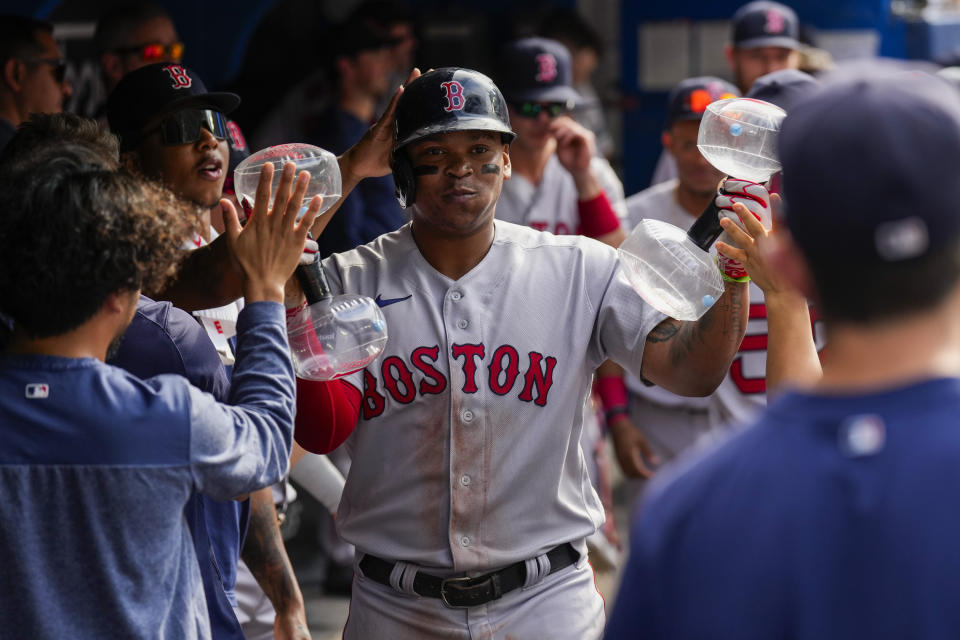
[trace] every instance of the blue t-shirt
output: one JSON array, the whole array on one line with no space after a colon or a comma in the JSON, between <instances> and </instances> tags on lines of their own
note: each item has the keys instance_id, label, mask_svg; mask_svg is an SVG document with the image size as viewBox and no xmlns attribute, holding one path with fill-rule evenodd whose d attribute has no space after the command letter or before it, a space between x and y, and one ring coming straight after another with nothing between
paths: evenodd
<instances>
[{"instance_id":1,"label":"blue t-shirt","mask_svg":"<svg viewBox=\"0 0 960 640\"><path fill-rule=\"evenodd\" d=\"M167 302L158 302L141 295L136 313L124 335L118 350L108 363L126 370L143 379L166 373L182 375L200 390L208 392L219 402L227 402L230 387L229 380L217 351L196 319ZM243 632L234 610L237 566L249 512L249 501L219 501L195 492L189 500L185 513L193 538L211 621L212 638L244 640Z\"/></svg>"},{"instance_id":2,"label":"blue t-shirt","mask_svg":"<svg viewBox=\"0 0 960 640\"><path fill-rule=\"evenodd\" d=\"M279 481L287 471L291 447L295 392L282 304L259 302L247 305L238 320L238 354L228 406L192 386L182 376L164 375L144 380L94 359L11 354L0 356L0 545L4 552L0 581L0 622L21 637L208 639L210 628L194 544L184 516L189 498L197 491L223 501Z\"/></svg>"},{"instance_id":3,"label":"blue t-shirt","mask_svg":"<svg viewBox=\"0 0 960 640\"><path fill-rule=\"evenodd\" d=\"M632 529L631 554L605 636L609 640L643 638L817 639L836 638L960 638L960 511L955 506L960 486L960 380L940 379L870 395L842 396L788 394L772 405L758 422L701 459L687 458L655 484Z\"/></svg>"}]
</instances>

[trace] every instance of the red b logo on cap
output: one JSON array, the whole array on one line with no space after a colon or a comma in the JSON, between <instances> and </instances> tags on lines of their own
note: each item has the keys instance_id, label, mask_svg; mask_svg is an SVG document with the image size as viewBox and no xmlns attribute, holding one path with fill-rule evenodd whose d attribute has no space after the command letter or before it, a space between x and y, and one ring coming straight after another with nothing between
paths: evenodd
<instances>
[{"instance_id":1,"label":"red b logo on cap","mask_svg":"<svg viewBox=\"0 0 960 640\"><path fill-rule=\"evenodd\" d=\"M163 67L164 70L168 72L173 82L172 87L174 89L189 88L192 84L192 80L182 66L170 64Z\"/></svg>"},{"instance_id":2,"label":"red b logo on cap","mask_svg":"<svg viewBox=\"0 0 960 640\"><path fill-rule=\"evenodd\" d=\"M764 28L767 33L779 33L783 32L785 25L784 17L777 11L773 9L771 9L766 12L766 23Z\"/></svg>"},{"instance_id":3,"label":"red b logo on cap","mask_svg":"<svg viewBox=\"0 0 960 640\"><path fill-rule=\"evenodd\" d=\"M229 134L232 148L239 151L245 150L247 146L245 139L239 126L233 120L228 120L226 125L228 133Z\"/></svg>"},{"instance_id":4,"label":"red b logo on cap","mask_svg":"<svg viewBox=\"0 0 960 640\"><path fill-rule=\"evenodd\" d=\"M463 86L457 81L442 82L441 85L444 90L447 103L443 110L449 112L462 110L465 105L465 101L463 93Z\"/></svg>"},{"instance_id":5,"label":"red b logo on cap","mask_svg":"<svg viewBox=\"0 0 960 640\"><path fill-rule=\"evenodd\" d=\"M556 57L549 53L541 53L536 56L536 62L538 67L538 71L535 80L539 82L550 82L557 78L558 73Z\"/></svg>"}]
</instances>

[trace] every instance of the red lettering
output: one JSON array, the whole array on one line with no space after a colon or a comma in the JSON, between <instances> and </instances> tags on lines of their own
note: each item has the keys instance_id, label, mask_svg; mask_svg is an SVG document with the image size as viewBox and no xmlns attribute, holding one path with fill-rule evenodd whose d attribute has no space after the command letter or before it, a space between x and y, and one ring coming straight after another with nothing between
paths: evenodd
<instances>
[{"instance_id":1,"label":"red lettering","mask_svg":"<svg viewBox=\"0 0 960 640\"><path fill-rule=\"evenodd\" d=\"M224 333L223 329L219 320L215 320L214 323L215 328L217 329L218 333L222 334Z\"/></svg>"},{"instance_id":2,"label":"red lettering","mask_svg":"<svg viewBox=\"0 0 960 640\"><path fill-rule=\"evenodd\" d=\"M539 406L545 406L547 401L547 395L552 385L552 373L557 362L556 358L549 356L545 358L540 354L535 352L529 352L530 366L525 375L525 381L524 388L519 396L520 399L526 402L534 401ZM537 398L533 399L533 390L536 384ZM540 368L543 360L546 364L545 371Z\"/></svg>"},{"instance_id":3,"label":"red lettering","mask_svg":"<svg viewBox=\"0 0 960 640\"><path fill-rule=\"evenodd\" d=\"M452 347L452 354L454 358L464 357L464 362L463 369L465 381L462 390L466 393L476 393L478 389L476 383L476 357L483 358L485 353L484 345L480 344L475 345L471 344L462 345L454 344Z\"/></svg>"},{"instance_id":4,"label":"red lettering","mask_svg":"<svg viewBox=\"0 0 960 640\"><path fill-rule=\"evenodd\" d=\"M519 355L516 349L509 345L502 345L493 354L491 363L489 366L489 385L492 391L499 395L506 395L512 388L519 373ZM506 356L507 362L506 367L503 366L503 360ZM502 384L500 380L502 374L506 376Z\"/></svg>"},{"instance_id":5,"label":"red lettering","mask_svg":"<svg viewBox=\"0 0 960 640\"><path fill-rule=\"evenodd\" d=\"M381 372L385 388L396 401L405 404L412 402L416 396L416 389L413 383L412 373L407 367L402 359L396 356L391 356L382 361ZM399 390L402 383L403 391Z\"/></svg>"},{"instance_id":6,"label":"red lettering","mask_svg":"<svg viewBox=\"0 0 960 640\"><path fill-rule=\"evenodd\" d=\"M531 221L528 225L532 228L539 231L546 231L549 226L547 222L537 221Z\"/></svg>"},{"instance_id":7,"label":"red lettering","mask_svg":"<svg viewBox=\"0 0 960 640\"><path fill-rule=\"evenodd\" d=\"M363 412L363 416L365 421L383 414L385 403L385 397L376 391L377 384L377 380L369 371L365 370L364 375Z\"/></svg>"},{"instance_id":8,"label":"red lettering","mask_svg":"<svg viewBox=\"0 0 960 640\"><path fill-rule=\"evenodd\" d=\"M558 222L555 228L555 235L571 235L569 227L563 222Z\"/></svg>"},{"instance_id":9,"label":"red lettering","mask_svg":"<svg viewBox=\"0 0 960 640\"><path fill-rule=\"evenodd\" d=\"M423 374L425 379L420 382L419 390L421 395L434 394L440 394L447 388L446 379L427 359L435 363L439 356L439 346L433 347L420 347L414 350L411 357L413 366Z\"/></svg>"}]
</instances>

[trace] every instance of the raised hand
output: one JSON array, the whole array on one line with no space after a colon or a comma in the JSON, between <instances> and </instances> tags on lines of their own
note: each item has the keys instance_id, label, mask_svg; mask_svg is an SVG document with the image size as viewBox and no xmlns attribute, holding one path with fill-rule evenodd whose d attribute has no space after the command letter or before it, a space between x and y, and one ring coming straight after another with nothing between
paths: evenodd
<instances>
[{"instance_id":1,"label":"raised hand","mask_svg":"<svg viewBox=\"0 0 960 640\"><path fill-rule=\"evenodd\" d=\"M298 223L297 217L309 183L309 174L303 172L294 180L296 166L291 162L286 164L271 208L271 189L274 169L271 163L263 165L252 212L245 226L241 228L234 205L228 199L221 200L228 244L244 275L243 293L248 302L263 301L284 302L284 285L293 273L303 252L308 232L322 204L322 197L316 196L312 199L306 212Z\"/></svg>"}]
</instances>

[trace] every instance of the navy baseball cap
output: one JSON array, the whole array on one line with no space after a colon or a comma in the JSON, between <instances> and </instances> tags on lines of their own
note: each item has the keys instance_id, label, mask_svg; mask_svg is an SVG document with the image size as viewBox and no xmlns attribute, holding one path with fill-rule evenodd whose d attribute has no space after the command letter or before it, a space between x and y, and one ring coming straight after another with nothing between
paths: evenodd
<instances>
[{"instance_id":1,"label":"navy baseball cap","mask_svg":"<svg viewBox=\"0 0 960 640\"><path fill-rule=\"evenodd\" d=\"M804 72L794 69L782 69L757 78L745 96L748 97L769 102L788 112L801 99L809 95L820 86L820 82L812 76Z\"/></svg>"},{"instance_id":2,"label":"navy baseball cap","mask_svg":"<svg viewBox=\"0 0 960 640\"><path fill-rule=\"evenodd\" d=\"M570 108L581 98L572 85L572 67L570 53L564 45L557 41L538 37L532 37L513 41L507 44L501 52L500 67L496 81L506 100L510 102L558 102L567 103Z\"/></svg>"},{"instance_id":3,"label":"navy baseball cap","mask_svg":"<svg viewBox=\"0 0 960 640\"><path fill-rule=\"evenodd\" d=\"M887 71L883 73L831 82L796 105L783 122L778 142L782 167L786 223L797 244L809 258L826 257L832 262L891 263L919 257L960 237L960 181L956 164L960 154L960 93L946 82L922 71Z\"/></svg>"},{"instance_id":4,"label":"navy baseball cap","mask_svg":"<svg viewBox=\"0 0 960 640\"><path fill-rule=\"evenodd\" d=\"M685 79L672 89L669 95L666 128L678 121L689 120L700 120L708 104L719 100L740 97L740 92L734 85L720 78L711 76L703 76Z\"/></svg>"},{"instance_id":5,"label":"navy baseball cap","mask_svg":"<svg viewBox=\"0 0 960 640\"><path fill-rule=\"evenodd\" d=\"M240 104L240 98L236 94L221 92L208 92L200 77L193 71L179 64L167 63L157 63L135 70L123 77L108 97L107 106L107 117L111 131L120 137L122 151L129 151L140 142L145 128L160 117L189 107L208 108L227 115Z\"/></svg>"},{"instance_id":6,"label":"navy baseball cap","mask_svg":"<svg viewBox=\"0 0 960 640\"><path fill-rule=\"evenodd\" d=\"M760 0L741 6L734 15L732 21L732 38L733 46L738 49L746 49L771 46L792 49L799 49L799 23L796 13L789 7L779 3L765 0Z\"/></svg>"}]
</instances>

